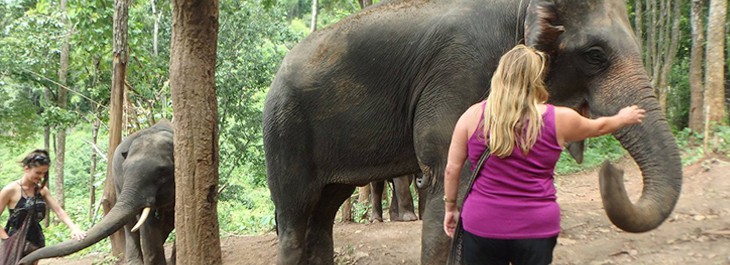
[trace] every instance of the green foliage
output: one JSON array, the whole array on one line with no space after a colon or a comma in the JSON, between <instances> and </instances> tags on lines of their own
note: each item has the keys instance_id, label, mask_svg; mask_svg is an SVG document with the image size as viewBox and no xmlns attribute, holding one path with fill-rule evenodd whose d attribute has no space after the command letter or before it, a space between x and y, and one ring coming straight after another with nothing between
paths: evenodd
<instances>
[{"instance_id":1,"label":"green foliage","mask_svg":"<svg viewBox=\"0 0 730 265\"><path fill-rule=\"evenodd\" d=\"M693 131L687 127L682 130L674 133L676 142L681 152L683 165L691 164L696 162L700 159L705 155L702 145L704 136L703 135Z\"/></svg>"},{"instance_id":2,"label":"green foliage","mask_svg":"<svg viewBox=\"0 0 730 265\"><path fill-rule=\"evenodd\" d=\"M112 67L112 30L113 2L98 0L70 0L67 15L71 25L71 59L68 79L69 107L65 110L57 108L52 102L57 90L59 46L65 31L55 2L44 0L0 0L0 185L21 177L22 171L17 161L30 150L42 145L40 138L43 126L69 127L65 168L66 210L78 225L87 229L101 218L100 213L89 220L90 155L92 151L89 121L99 119L106 123L108 109ZM285 54L309 33L311 0L223 0L220 4L216 81L219 111L220 185L218 216L222 235L253 234L272 230L274 226L274 210L266 184L261 122L265 95ZM137 116L132 119L144 126L151 124L151 119L172 118L172 106L168 79L171 29L171 6L169 1L140 1L132 3L129 14L129 38L130 54L127 76L129 101ZM675 130L684 163L691 163L703 157L702 136L686 129L689 98L687 70L689 58L689 25L684 17L681 22L682 36L678 55L671 74L667 108L668 119ZM616 160L626 156L626 152L612 136L606 136L587 141L583 165L578 165L563 152L556 173L567 174L593 168L607 159ZM356 1L326 0L319 3L318 28L325 27L360 9ZM45 228L48 244L54 244L68 238L68 228L61 224ZM718 150L730 150L730 127L716 127ZM97 205L102 191L107 161L100 159L93 184L97 189ZM371 205L353 203L354 221L365 224ZM82 255L92 252L110 253L110 244L103 242L77 254ZM101 158L106 153L107 133L102 126L97 147ZM156 50L153 41L155 22L158 26ZM112 264L114 260L106 259L98 264ZM0 220L8 218L5 213Z\"/></svg>"},{"instance_id":3,"label":"green foliage","mask_svg":"<svg viewBox=\"0 0 730 265\"><path fill-rule=\"evenodd\" d=\"M730 157L730 126L712 126L711 129L714 135L714 139L710 139L710 143L709 145L715 153L723 154L724 155Z\"/></svg>"},{"instance_id":4,"label":"green foliage","mask_svg":"<svg viewBox=\"0 0 730 265\"><path fill-rule=\"evenodd\" d=\"M161 1L143 1L135 2L130 6L129 35L128 44L130 48L130 57L128 63L127 79L129 83L129 99L138 116L136 122L141 123L140 129L154 124L154 121L164 118L170 120L172 119L172 104L169 83L170 40L172 32L171 19L171 6L169 1ZM154 31L156 20L158 27L156 47L154 40ZM154 2L154 14L152 8Z\"/></svg>"},{"instance_id":5,"label":"green foliage","mask_svg":"<svg viewBox=\"0 0 730 265\"><path fill-rule=\"evenodd\" d=\"M670 81L670 86L667 90L667 99L666 114L669 119L670 125L674 128L684 128L688 126L689 122L689 114L691 97L691 93L689 85L689 76L685 74L689 72L689 66L690 62L688 57L684 58L679 58L672 67L672 77Z\"/></svg>"},{"instance_id":6,"label":"green foliage","mask_svg":"<svg viewBox=\"0 0 730 265\"><path fill-rule=\"evenodd\" d=\"M579 164L565 151L561 153L561 157L556 167L556 175L562 175L569 174L594 168L602 163L606 160L614 161L626 155L627 153L622 147L620 143L611 135L605 135L600 137L587 139L586 142L583 163Z\"/></svg>"},{"instance_id":7,"label":"green foliage","mask_svg":"<svg viewBox=\"0 0 730 265\"><path fill-rule=\"evenodd\" d=\"M365 203L361 203L357 201L353 201L352 204L353 222L358 223L369 223L369 217L372 210L372 204L367 202ZM389 205L383 205L383 210L388 209ZM385 196L383 201L389 201L385 198L389 198Z\"/></svg>"},{"instance_id":8,"label":"green foliage","mask_svg":"<svg viewBox=\"0 0 730 265\"><path fill-rule=\"evenodd\" d=\"M268 189L264 188L255 188L251 189L235 191L227 190L223 192L236 192L240 200L220 200L218 206L218 218L221 229L222 236L226 236L236 234L252 234L259 233L263 231L269 231L274 229L274 208L271 202Z\"/></svg>"},{"instance_id":9,"label":"green foliage","mask_svg":"<svg viewBox=\"0 0 730 265\"><path fill-rule=\"evenodd\" d=\"M42 124L36 115L38 109L34 102L32 89L24 89L24 84L4 83L0 76L0 145L11 143L25 143L31 140L35 135Z\"/></svg>"},{"instance_id":10,"label":"green foliage","mask_svg":"<svg viewBox=\"0 0 730 265\"><path fill-rule=\"evenodd\" d=\"M264 187L265 177L261 121L265 94L284 56L291 46L302 37L290 30L287 23L281 19L285 16L281 9L275 7L266 11L258 1L227 1L221 3L220 18L218 57L218 64L216 72L216 80L219 108L221 182L240 188L246 184L231 179L236 175L248 180L249 188ZM229 198L225 195L223 201Z\"/></svg>"}]
</instances>

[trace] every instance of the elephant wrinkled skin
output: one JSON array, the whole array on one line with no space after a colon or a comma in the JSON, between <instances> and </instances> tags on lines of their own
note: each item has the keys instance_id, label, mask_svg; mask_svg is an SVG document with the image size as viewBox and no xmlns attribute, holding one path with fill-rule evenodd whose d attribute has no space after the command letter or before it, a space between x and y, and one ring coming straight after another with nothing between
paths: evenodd
<instances>
[{"instance_id":1,"label":"elephant wrinkled skin","mask_svg":"<svg viewBox=\"0 0 730 265\"><path fill-rule=\"evenodd\" d=\"M139 131L125 138L114 151L112 174L114 178L117 197L117 202L105 217L97 224L87 231L87 237L81 241L68 240L57 245L44 247L21 259L21 264L29 264L35 260L68 255L81 250L107 237L124 226L126 242L125 254L126 264L167 264L163 244L174 227L174 184L173 131L172 124L167 121L160 121L156 125ZM144 208L150 208L151 212L136 231L132 231ZM173 247L172 261L173 265L175 248Z\"/></svg>"},{"instance_id":2,"label":"elephant wrinkled skin","mask_svg":"<svg viewBox=\"0 0 730 265\"><path fill-rule=\"evenodd\" d=\"M629 232L644 232L658 227L673 210L681 190L682 174L678 149L642 64L641 50L630 26L624 0L431 0L393 0L379 3L310 35L288 53L271 85L264 108L264 139L269 187L276 211L278 239L278 264L333 264L332 223L339 206L353 191L356 186L423 171L427 193L426 210L423 218L421 260L423 264L444 264L450 240L442 230L443 212L443 174L452 130L461 112L488 95L490 78L502 54L520 42L544 51L550 55L546 79L552 104L567 106L592 117L613 115L623 106L638 105L647 111L645 122L618 131L613 134L641 168L645 185L640 198L635 204L630 201L621 182L622 174L607 163L600 174L601 191L607 215L616 226ZM573 143L570 153L580 158L583 143Z\"/></svg>"}]
</instances>

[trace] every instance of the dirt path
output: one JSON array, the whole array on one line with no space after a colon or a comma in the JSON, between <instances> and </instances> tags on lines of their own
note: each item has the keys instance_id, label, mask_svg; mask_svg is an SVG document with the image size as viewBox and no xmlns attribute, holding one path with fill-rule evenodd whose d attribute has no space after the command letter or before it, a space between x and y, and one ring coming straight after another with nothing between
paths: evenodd
<instances>
[{"instance_id":1,"label":"dirt path","mask_svg":"<svg viewBox=\"0 0 730 265\"><path fill-rule=\"evenodd\" d=\"M680 200L669 220L656 230L640 234L633 234L620 231L611 224L603 211L598 190L597 172L591 172L557 177L558 195L562 211L562 231L556 248L554 264L703 264L730 264L730 175L730 160L713 158L684 168L684 183ZM421 221L405 223L336 224L334 228L336 259L336 264L420 264L420 237ZM274 264L276 259L276 237L272 232L264 235L231 237L222 240L222 247L224 264L232 265L255 264ZM626 160L619 165L625 170L626 187L636 200L642 186L640 172L633 162ZM68 258L44 261L40 264L91 264L102 258L92 256L79 259Z\"/></svg>"}]
</instances>

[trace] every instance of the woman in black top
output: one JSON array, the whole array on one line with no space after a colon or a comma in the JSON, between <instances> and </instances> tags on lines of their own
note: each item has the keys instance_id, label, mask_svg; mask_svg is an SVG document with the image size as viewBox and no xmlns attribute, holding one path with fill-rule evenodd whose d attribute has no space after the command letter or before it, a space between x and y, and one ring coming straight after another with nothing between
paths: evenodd
<instances>
[{"instance_id":1,"label":"woman in black top","mask_svg":"<svg viewBox=\"0 0 730 265\"><path fill-rule=\"evenodd\" d=\"M45 150L37 149L26 156L21 162L24 169L24 175L18 180L12 182L4 187L0 192L0 212L4 211L5 206L9 209L10 216L4 230L0 229L0 239L6 239L20 229L27 215L31 214L30 225L27 230L26 239L30 245L25 248L28 252L23 254L25 255L38 248L45 246L45 240L40 223L45 216L46 207L50 207L56 214L71 230L71 237L76 240L83 239L86 235L70 218L51 195L49 190L46 186L48 179L48 174L50 163L49 153Z\"/></svg>"}]
</instances>

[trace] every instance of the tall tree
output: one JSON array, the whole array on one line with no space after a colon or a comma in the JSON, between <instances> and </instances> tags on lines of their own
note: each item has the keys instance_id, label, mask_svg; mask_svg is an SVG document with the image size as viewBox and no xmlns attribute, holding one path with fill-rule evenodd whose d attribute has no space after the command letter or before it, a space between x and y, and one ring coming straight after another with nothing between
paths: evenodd
<instances>
[{"instance_id":1,"label":"tall tree","mask_svg":"<svg viewBox=\"0 0 730 265\"><path fill-rule=\"evenodd\" d=\"M219 1L215 0L173 0L173 24L170 63L170 86L172 94L174 122L175 176L175 217L177 261L183 264L222 264L218 218L217 214L219 149L218 144L218 115L215 80L216 55L218 34Z\"/></svg>"},{"instance_id":2,"label":"tall tree","mask_svg":"<svg viewBox=\"0 0 730 265\"><path fill-rule=\"evenodd\" d=\"M123 118L122 113L124 97L126 71L128 56L128 13L130 0L115 0L113 20L113 72L110 103L109 132L109 145L107 153L107 159L108 163L102 201L103 210L105 215L108 213L116 202L115 184L111 173L114 151L121 141L122 123ZM117 231L110 236L112 248L112 254L117 257L123 257L125 246L124 231Z\"/></svg>"},{"instance_id":3,"label":"tall tree","mask_svg":"<svg viewBox=\"0 0 730 265\"><path fill-rule=\"evenodd\" d=\"M664 25L663 39L660 41L661 45L660 49L661 53L657 54L658 60L658 67L659 79L657 83L660 97L660 103L666 111L667 97L670 92L671 87L669 85L671 71L679 46L679 39L681 34L680 30L681 10L681 0L672 0L670 1L666 1L663 13L667 15L664 21Z\"/></svg>"},{"instance_id":4,"label":"tall tree","mask_svg":"<svg viewBox=\"0 0 730 265\"><path fill-rule=\"evenodd\" d=\"M635 7L636 14L635 21L636 32L639 37L645 29L646 33L642 42L644 52L644 63L648 74L652 76L652 84L659 99L662 108L666 111L666 102L669 86L668 87L672 64L679 47L679 43L681 12L681 1L677 0L646 0L643 6L641 0L636 0Z\"/></svg>"},{"instance_id":5,"label":"tall tree","mask_svg":"<svg viewBox=\"0 0 730 265\"><path fill-rule=\"evenodd\" d=\"M69 62L69 37L71 33L67 13L67 0L60 0L61 25L63 23L64 32L60 49L60 65L58 73L60 86L59 84L57 91L57 106L62 110L66 109L68 100L67 81ZM64 207L65 202L64 189L64 170L65 156L66 134L66 124L61 124L57 129L55 143L54 184L54 194L60 207Z\"/></svg>"},{"instance_id":6,"label":"tall tree","mask_svg":"<svg viewBox=\"0 0 730 265\"><path fill-rule=\"evenodd\" d=\"M704 54L704 44L705 40L704 33L704 22L705 14L704 9L706 4L706 0L692 0L691 7L691 22L692 42L690 58L689 80L690 90L690 97L691 99L689 113L689 128L696 132L702 132L704 128L703 123L704 119L703 114L703 77L702 66Z\"/></svg>"},{"instance_id":7,"label":"tall tree","mask_svg":"<svg viewBox=\"0 0 730 265\"><path fill-rule=\"evenodd\" d=\"M361 9L363 9L373 4L373 1L371 0L358 0L359 6L360 4Z\"/></svg>"},{"instance_id":8,"label":"tall tree","mask_svg":"<svg viewBox=\"0 0 730 265\"><path fill-rule=\"evenodd\" d=\"M725 58L724 54L725 44L725 27L727 8L727 0L710 0L709 14L707 34L707 44L705 76L705 92L704 96L705 116L705 149L707 149L711 137L715 137L711 134L709 126L714 125L726 125L727 111L724 104L725 95L724 88L724 68Z\"/></svg>"},{"instance_id":9,"label":"tall tree","mask_svg":"<svg viewBox=\"0 0 730 265\"><path fill-rule=\"evenodd\" d=\"M642 46L643 38L643 10L642 1L644 0L635 0L634 19L634 25L635 35L638 37L639 45Z\"/></svg>"},{"instance_id":10,"label":"tall tree","mask_svg":"<svg viewBox=\"0 0 730 265\"><path fill-rule=\"evenodd\" d=\"M310 23L310 32L313 32L317 30L317 26L318 8L318 0L312 0L311 20Z\"/></svg>"},{"instance_id":11,"label":"tall tree","mask_svg":"<svg viewBox=\"0 0 730 265\"><path fill-rule=\"evenodd\" d=\"M101 121L96 117L92 123L92 130L91 153L89 173L90 178L89 181L89 192L90 196L89 201L89 206L88 217L91 222L94 217L95 213L96 189L94 185L96 181L96 177L97 157L96 145L97 147L98 134L100 126Z\"/></svg>"}]
</instances>

